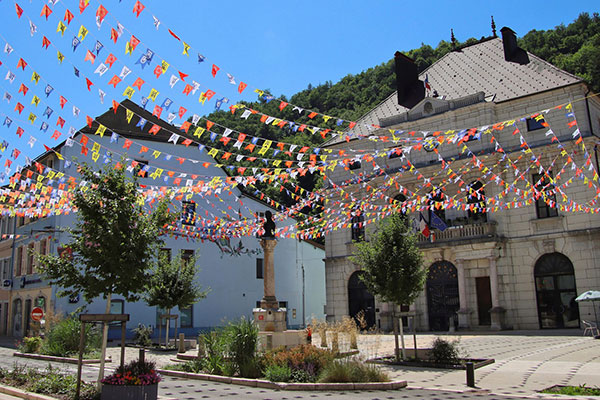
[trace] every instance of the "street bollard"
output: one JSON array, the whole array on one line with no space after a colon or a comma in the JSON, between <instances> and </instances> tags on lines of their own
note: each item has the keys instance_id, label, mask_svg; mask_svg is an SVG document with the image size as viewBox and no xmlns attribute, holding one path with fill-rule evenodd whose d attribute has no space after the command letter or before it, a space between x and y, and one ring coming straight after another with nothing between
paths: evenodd
<instances>
[{"instance_id":1,"label":"street bollard","mask_svg":"<svg viewBox=\"0 0 600 400\"><path fill-rule=\"evenodd\" d=\"M144 364L145 362L145 350L144 348L140 348L139 351L139 360L141 364Z\"/></svg>"},{"instance_id":2,"label":"street bollard","mask_svg":"<svg viewBox=\"0 0 600 400\"><path fill-rule=\"evenodd\" d=\"M186 352L185 345L185 337L184 333L180 333L179 335L178 346L178 352L180 353L184 353Z\"/></svg>"},{"instance_id":3,"label":"street bollard","mask_svg":"<svg viewBox=\"0 0 600 400\"><path fill-rule=\"evenodd\" d=\"M466 383L468 387L475 387L474 365L472 362L468 362L464 365L466 365Z\"/></svg>"}]
</instances>

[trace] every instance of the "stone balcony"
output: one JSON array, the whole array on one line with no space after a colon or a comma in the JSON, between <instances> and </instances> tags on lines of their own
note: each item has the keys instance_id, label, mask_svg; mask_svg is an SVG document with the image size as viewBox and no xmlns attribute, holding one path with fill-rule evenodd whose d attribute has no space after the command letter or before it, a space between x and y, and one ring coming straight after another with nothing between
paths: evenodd
<instances>
[{"instance_id":1,"label":"stone balcony","mask_svg":"<svg viewBox=\"0 0 600 400\"><path fill-rule=\"evenodd\" d=\"M453 242L459 242L472 241L477 242L498 240L498 236L496 232L496 222L490 221L492 222L475 223L456 226L451 226L442 232L436 229L432 229L432 233L434 234L434 240L432 243L431 239L426 237L419 233L418 236L418 243L420 247L434 247L437 245L447 244Z\"/></svg>"}]
</instances>

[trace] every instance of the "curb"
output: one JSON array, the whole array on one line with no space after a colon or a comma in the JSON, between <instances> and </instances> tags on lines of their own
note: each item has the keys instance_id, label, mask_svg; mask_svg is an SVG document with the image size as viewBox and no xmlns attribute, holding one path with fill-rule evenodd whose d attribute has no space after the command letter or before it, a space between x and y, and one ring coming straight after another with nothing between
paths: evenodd
<instances>
[{"instance_id":1,"label":"curb","mask_svg":"<svg viewBox=\"0 0 600 400\"><path fill-rule=\"evenodd\" d=\"M78 364L78 358L61 357L45 355L30 353L26 353L14 352L13 356L17 357L33 359L45 361L51 361L65 363L74 364ZM98 364L102 361L99 359L83 359L82 364ZM112 358L107 358L105 362L112 362Z\"/></svg>"},{"instance_id":2,"label":"curb","mask_svg":"<svg viewBox=\"0 0 600 400\"><path fill-rule=\"evenodd\" d=\"M45 395L29 392L16 388L0 384L0 393L6 394L28 400L57 400L56 398Z\"/></svg>"},{"instance_id":3,"label":"curb","mask_svg":"<svg viewBox=\"0 0 600 400\"><path fill-rule=\"evenodd\" d=\"M191 373L161 369L157 369L157 372L163 375L189 379L206 380L217 382L244 386L293 391L333 391L356 390L395 390L403 388L407 386L407 381L380 382L364 383L278 383L265 380L229 377L215 375Z\"/></svg>"}]
</instances>

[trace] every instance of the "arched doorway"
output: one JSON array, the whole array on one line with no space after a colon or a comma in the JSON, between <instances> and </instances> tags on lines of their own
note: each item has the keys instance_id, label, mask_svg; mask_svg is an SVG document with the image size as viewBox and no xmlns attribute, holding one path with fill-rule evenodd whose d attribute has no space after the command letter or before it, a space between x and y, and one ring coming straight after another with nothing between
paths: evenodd
<instances>
[{"instance_id":1,"label":"arched doorway","mask_svg":"<svg viewBox=\"0 0 600 400\"><path fill-rule=\"evenodd\" d=\"M356 271L351 276L348 283L348 293L349 313L350 317L355 318L362 310L368 328L369 328L375 325L375 303L374 296L368 292L366 285L360 280L361 271Z\"/></svg>"},{"instance_id":2,"label":"arched doorway","mask_svg":"<svg viewBox=\"0 0 600 400\"><path fill-rule=\"evenodd\" d=\"M449 318L454 317L459 308L459 297L457 273L456 267L451 263L447 261L439 261L431 265L428 272L426 287L428 304L429 326L431 331L449 331Z\"/></svg>"},{"instance_id":3,"label":"arched doorway","mask_svg":"<svg viewBox=\"0 0 600 400\"><path fill-rule=\"evenodd\" d=\"M535 264L534 272L539 323L541 328L579 328L579 310L575 299L577 295L575 280L574 269L572 264L568 257L560 253L556 252L542 255Z\"/></svg>"}]
</instances>

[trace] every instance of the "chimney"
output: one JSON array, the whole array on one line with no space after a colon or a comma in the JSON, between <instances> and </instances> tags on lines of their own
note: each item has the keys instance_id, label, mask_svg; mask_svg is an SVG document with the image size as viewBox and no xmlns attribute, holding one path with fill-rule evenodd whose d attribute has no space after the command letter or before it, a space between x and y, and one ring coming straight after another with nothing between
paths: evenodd
<instances>
[{"instance_id":1,"label":"chimney","mask_svg":"<svg viewBox=\"0 0 600 400\"><path fill-rule=\"evenodd\" d=\"M418 79L418 68L412 59L397 51L395 54L395 66L396 80L398 100L398 104L410 109L420 102L425 96L425 90L424 83Z\"/></svg>"},{"instance_id":2,"label":"chimney","mask_svg":"<svg viewBox=\"0 0 600 400\"><path fill-rule=\"evenodd\" d=\"M501 30L504 52L505 60L509 62L513 62L518 63L522 65L528 64L530 60L526 51L518 47L517 42L517 38L515 32L511 29L507 27L503 27Z\"/></svg>"}]
</instances>

